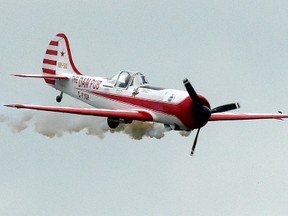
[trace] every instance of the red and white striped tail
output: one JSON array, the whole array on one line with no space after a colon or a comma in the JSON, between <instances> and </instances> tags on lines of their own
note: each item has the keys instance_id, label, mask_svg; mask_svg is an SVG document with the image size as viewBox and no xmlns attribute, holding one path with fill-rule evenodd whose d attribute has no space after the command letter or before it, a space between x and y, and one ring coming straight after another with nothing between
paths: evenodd
<instances>
[{"instance_id":1,"label":"red and white striped tail","mask_svg":"<svg viewBox=\"0 0 288 216\"><path fill-rule=\"evenodd\" d=\"M72 57L68 39L66 35L62 33L59 33L50 41L48 49L46 51L42 67L43 75L62 75L74 73L81 75L81 74L74 64ZM53 87L55 87L55 79L51 79L45 78L45 82Z\"/></svg>"}]
</instances>

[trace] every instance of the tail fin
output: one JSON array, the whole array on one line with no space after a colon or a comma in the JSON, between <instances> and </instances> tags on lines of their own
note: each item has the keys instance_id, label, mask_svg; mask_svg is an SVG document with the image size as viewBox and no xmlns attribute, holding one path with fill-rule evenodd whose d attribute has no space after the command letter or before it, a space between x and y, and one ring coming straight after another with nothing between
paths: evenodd
<instances>
[{"instance_id":1,"label":"tail fin","mask_svg":"<svg viewBox=\"0 0 288 216\"><path fill-rule=\"evenodd\" d=\"M72 57L69 43L68 39L66 35L62 33L59 33L50 41L48 49L46 51L45 56L43 60L42 70L44 76L57 75L74 74L82 75L76 67L73 61ZM53 87L55 87L55 79L44 78L45 82Z\"/></svg>"}]
</instances>

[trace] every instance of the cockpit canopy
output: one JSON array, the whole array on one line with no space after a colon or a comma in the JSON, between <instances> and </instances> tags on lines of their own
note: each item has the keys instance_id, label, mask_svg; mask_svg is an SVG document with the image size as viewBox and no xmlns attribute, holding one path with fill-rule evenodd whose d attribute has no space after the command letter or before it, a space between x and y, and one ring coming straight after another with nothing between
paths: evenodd
<instances>
[{"instance_id":1,"label":"cockpit canopy","mask_svg":"<svg viewBox=\"0 0 288 216\"><path fill-rule=\"evenodd\" d=\"M149 85L149 83L145 76L142 73L138 72L132 72L122 71L116 75L109 80L109 84L110 83L115 86L113 87L123 88L127 88L131 86L138 86Z\"/></svg>"}]
</instances>

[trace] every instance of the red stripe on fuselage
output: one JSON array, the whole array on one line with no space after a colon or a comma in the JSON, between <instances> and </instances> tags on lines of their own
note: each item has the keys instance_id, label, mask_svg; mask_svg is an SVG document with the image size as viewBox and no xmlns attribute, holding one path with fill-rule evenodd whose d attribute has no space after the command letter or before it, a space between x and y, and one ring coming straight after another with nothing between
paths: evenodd
<instances>
[{"instance_id":1,"label":"red stripe on fuselage","mask_svg":"<svg viewBox=\"0 0 288 216\"><path fill-rule=\"evenodd\" d=\"M177 117L186 127L191 129L200 127L199 126L199 124L195 121L195 117L193 116L194 104L192 103L192 99L188 96L181 102L177 104L170 103L168 102L158 101L141 98L133 98L133 97L117 95L104 93L102 92L88 91L88 92L98 96L101 96L119 102L125 103L154 111L159 112ZM199 96L201 101L204 105L210 106L208 102L203 96ZM202 126L206 124L208 122L203 122Z\"/></svg>"}]
</instances>

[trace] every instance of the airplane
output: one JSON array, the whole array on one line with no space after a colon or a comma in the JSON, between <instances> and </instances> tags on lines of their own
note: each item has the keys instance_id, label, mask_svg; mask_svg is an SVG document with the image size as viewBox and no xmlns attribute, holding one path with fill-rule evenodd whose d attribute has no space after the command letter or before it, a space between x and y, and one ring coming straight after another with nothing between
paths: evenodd
<instances>
[{"instance_id":1,"label":"airplane","mask_svg":"<svg viewBox=\"0 0 288 216\"><path fill-rule=\"evenodd\" d=\"M267 119L280 119L288 118L288 114L277 113L273 114L243 113L227 113L225 112L240 108L239 103L231 103L213 108L211 108L209 102L204 96L197 93L187 78L182 81L187 91L156 87L150 84L144 74L137 72L122 71L111 78L86 76L78 70L73 61L69 42L67 36L63 33L58 33L50 42L43 61L42 70L42 74L11 74L18 77L43 79L46 83L61 93L56 97L56 101L60 103L63 97L63 93L67 94L92 106L93 108L62 107L20 104L8 104L4 106L22 109L27 109L56 112L106 117L108 126L113 129L117 128L121 124L128 124L135 120L162 123L168 130L191 131L197 128L197 131L191 151L191 156L194 153L197 142L200 129L210 121L223 121L244 120Z\"/></svg>"}]
</instances>

